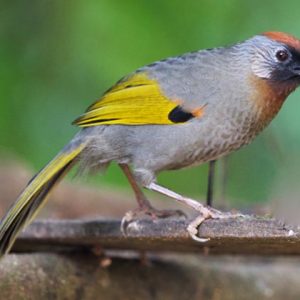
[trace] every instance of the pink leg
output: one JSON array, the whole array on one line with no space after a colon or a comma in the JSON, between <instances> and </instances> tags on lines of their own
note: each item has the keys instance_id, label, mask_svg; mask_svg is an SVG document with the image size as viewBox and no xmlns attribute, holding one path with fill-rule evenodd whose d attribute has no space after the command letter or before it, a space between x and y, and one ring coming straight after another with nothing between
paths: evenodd
<instances>
[{"instance_id":1,"label":"pink leg","mask_svg":"<svg viewBox=\"0 0 300 300\"><path fill-rule=\"evenodd\" d=\"M124 173L128 180L133 190L140 209L152 209L152 207L150 203L138 185L133 175L132 174L130 169L128 165L124 164L119 164L120 167Z\"/></svg>"},{"instance_id":2,"label":"pink leg","mask_svg":"<svg viewBox=\"0 0 300 300\"><path fill-rule=\"evenodd\" d=\"M121 168L126 176L134 192L138 203L138 209L133 211L127 212L122 221L121 228L124 233L126 233L126 229L129 223L136 219L143 217L146 215L150 216L152 218L183 217L187 217L184 213L178 210L159 210L154 208L150 203L138 185L128 165L124 164L118 164Z\"/></svg>"},{"instance_id":3,"label":"pink leg","mask_svg":"<svg viewBox=\"0 0 300 300\"><path fill-rule=\"evenodd\" d=\"M181 203L186 205L194 209L201 214L189 224L187 229L192 238L197 241L201 242L205 242L210 239L205 239L197 237L198 228L204 220L211 218L217 219L232 218L240 217L243 215L239 214L225 213L204 205L192 199L183 196L172 191L153 182L146 186L146 188L160 193L170 197L176 200Z\"/></svg>"}]
</instances>

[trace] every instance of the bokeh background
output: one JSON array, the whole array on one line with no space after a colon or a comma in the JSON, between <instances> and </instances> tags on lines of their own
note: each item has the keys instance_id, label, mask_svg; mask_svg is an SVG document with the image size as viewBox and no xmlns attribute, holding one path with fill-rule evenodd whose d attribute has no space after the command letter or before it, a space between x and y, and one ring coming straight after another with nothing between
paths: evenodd
<instances>
[{"instance_id":1,"label":"bokeh background","mask_svg":"<svg viewBox=\"0 0 300 300\"><path fill-rule=\"evenodd\" d=\"M1 1L0 10L0 154L2 163L11 158L25 163L35 172L53 157L70 139L78 129L70 124L79 115L108 88L121 77L141 66L163 58L203 48L208 48L237 42L258 33L271 30L285 31L300 37L299 1L249 1L229 0L223 1L135 0L76 0L72 1L44 0L16 1ZM241 207L254 205L276 199L296 198L300 188L298 181L300 170L300 120L300 91L296 91L287 101L277 117L266 131L251 145L229 156L226 162L226 201L232 206ZM207 180L207 164L193 169L162 173L159 177L159 182L179 192L201 199L205 196ZM129 188L124 177L116 166L111 166L106 175L83 181L86 185L92 185L123 191ZM222 199L224 164L218 163L216 197Z\"/></svg>"}]
</instances>

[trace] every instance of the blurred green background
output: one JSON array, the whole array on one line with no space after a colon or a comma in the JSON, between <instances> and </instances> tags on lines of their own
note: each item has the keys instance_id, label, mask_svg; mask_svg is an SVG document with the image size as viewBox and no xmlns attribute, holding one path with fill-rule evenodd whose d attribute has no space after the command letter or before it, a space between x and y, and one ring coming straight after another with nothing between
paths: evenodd
<instances>
[{"instance_id":1,"label":"blurred green background","mask_svg":"<svg viewBox=\"0 0 300 300\"><path fill-rule=\"evenodd\" d=\"M67 143L77 129L70 124L80 114L108 88L122 76L141 66L163 58L194 50L234 43L261 32L271 30L285 31L300 37L299 1L240 1L236 0L216 1L141 0L137 1L91 0L57 1L38 0L26 1L17 0L13 1L1 1L0 10L0 152L2 156L12 153L28 162L37 170L55 155L62 146ZM299 135L300 91L296 91L289 99L274 122L253 144L230 156L227 162L227 179L226 198L230 200L232 205L247 205L268 200L279 195L278 190L298 188L297 178L300 168L300 139ZM191 196L199 198L205 196L207 177L207 164L196 168L160 174L159 181L164 185ZM129 187L120 171L114 165L105 176L97 179L97 184L123 187ZM220 174L218 174L219 181L216 188L219 195L221 191Z\"/></svg>"}]
</instances>

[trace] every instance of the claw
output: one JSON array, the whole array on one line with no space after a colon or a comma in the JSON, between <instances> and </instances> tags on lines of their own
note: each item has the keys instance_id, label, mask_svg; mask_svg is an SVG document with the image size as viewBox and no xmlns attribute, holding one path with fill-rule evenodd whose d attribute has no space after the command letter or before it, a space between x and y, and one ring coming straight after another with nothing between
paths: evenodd
<instances>
[{"instance_id":1,"label":"claw","mask_svg":"<svg viewBox=\"0 0 300 300\"><path fill-rule=\"evenodd\" d=\"M199 242L204 243L210 240L210 238L200 238L197 236L198 232L198 229L203 222L207 219L211 217L209 216L203 216L202 214L198 216L191 222L190 222L187 228L188 233L189 233L191 238L196 241Z\"/></svg>"},{"instance_id":2,"label":"claw","mask_svg":"<svg viewBox=\"0 0 300 300\"><path fill-rule=\"evenodd\" d=\"M202 206L199 210L200 211L200 215L198 216L188 225L187 230L192 239L198 242L205 243L203 242L207 242L211 239L209 238L201 238L197 236L199 228L204 221L208 219L226 219L244 217L244 215L240 213L235 213L227 212L225 213L210 207L206 207Z\"/></svg>"},{"instance_id":3,"label":"claw","mask_svg":"<svg viewBox=\"0 0 300 300\"><path fill-rule=\"evenodd\" d=\"M127 236L127 230L128 226L133 219L132 212L133 211L128 211L130 212L127 212L124 216L121 221L120 229L123 235L123 236Z\"/></svg>"},{"instance_id":4,"label":"claw","mask_svg":"<svg viewBox=\"0 0 300 300\"><path fill-rule=\"evenodd\" d=\"M197 235L199 226L208 218L206 218L201 215L200 215L196 218L188 225L187 230L189 234L192 239L198 242L204 243L210 240L210 238L199 238Z\"/></svg>"},{"instance_id":5,"label":"claw","mask_svg":"<svg viewBox=\"0 0 300 300\"><path fill-rule=\"evenodd\" d=\"M160 210L156 209L151 206L146 206L148 207L139 208L133 211L128 211L123 218L121 222L121 231L126 237L127 233L127 229L130 223L132 223L135 221L140 219L151 218L152 220L162 218L180 218L184 217L184 219L187 219L187 215L183 212L179 210Z\"/></svg>"}]
</instances>

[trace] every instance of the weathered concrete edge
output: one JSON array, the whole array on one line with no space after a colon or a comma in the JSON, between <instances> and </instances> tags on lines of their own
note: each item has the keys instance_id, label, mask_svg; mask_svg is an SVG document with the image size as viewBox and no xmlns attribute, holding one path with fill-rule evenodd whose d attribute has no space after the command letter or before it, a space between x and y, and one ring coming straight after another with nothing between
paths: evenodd
<instances>
[{"instance_id":1,"label":"weathered concrete edge","mask_svg":"<svg viewBox=\"0 0 300 300\"><path fill-rule=\"evenodd\" d=\"M201 226L198 233L199 237L210 238L209 242L203 243L195 242L189 236L186 230L188 222L183 220L162 219L154 220L140 220L129 224L126 237L120 230L121 221L109 219L85 220L37 220L26 229L21 235L14 246L13 251L21 252L42 251L51 252L73 250L83 250L90 249L96 246L105 249L161 251L199 252L217 254L248 254L265 255L300 254L300 228L293 226L288 226L277 220L251 216L241 218L218 220L207 220Z\"/></svg>"}]
</instances>

